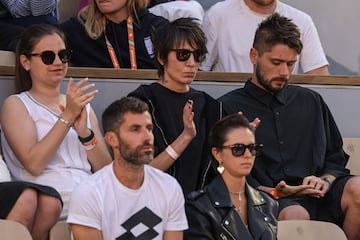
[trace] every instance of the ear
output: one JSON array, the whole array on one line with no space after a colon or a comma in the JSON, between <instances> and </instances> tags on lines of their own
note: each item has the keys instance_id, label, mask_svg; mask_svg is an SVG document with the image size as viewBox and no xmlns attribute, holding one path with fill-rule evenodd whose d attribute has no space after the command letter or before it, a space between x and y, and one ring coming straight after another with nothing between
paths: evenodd
<instances>
[{"instance_id":1,"label":"ear","mask_svg":"<svg viewBox=\"0 0 360 240\"><path fill-rule=\"evenodd\" d=\"M256 63L257 63L259 55L258 56L258 52L255 48L251 48L250 51L249 55L250 59L250 60L254 66Z\"/></svg>"},{"instance_id":2,"label":"ear","mask_svg":"<svg viewBox=\"0 0 360 240\"><path fill-rule=\"evenodd\" d=\"M30 70L30 61L26 56L22 54L21 56L20 54L20 63L25 70L28 71Z\"/></svg>"},{"instance_id":3,"label":"ear","mask_svg":"<svg viewBox=\"0 0 360 240\"><path fill-rule=\"evenodd\" d=\"M215 147L212 147L211 150L211 152L216 161L220 162L221 160L221 156L220 158L221 151L219 151L219 149Z\"/></svg>"},{"instance_id":4,"label":"ear","mask_svg":"<svg viewBox=\"0 0 360 240\"><path fill-rule=\"evenodd\" d=\"M157 61L162 65L164 65L164 60L159 56L161 55L157 54Z\"/></svg>"},{"instance_id":5,"label":"ear","mask_svg":"<svg viewBox=\"0 0 360 240\"><path fill-rule=\"evenodd\" d=\"M107 132L106 132L104 137L107 144L111 146L113 148L117 148L119 145L118 139L115 132L109 131Z\"/></svg>"}]
</instances>

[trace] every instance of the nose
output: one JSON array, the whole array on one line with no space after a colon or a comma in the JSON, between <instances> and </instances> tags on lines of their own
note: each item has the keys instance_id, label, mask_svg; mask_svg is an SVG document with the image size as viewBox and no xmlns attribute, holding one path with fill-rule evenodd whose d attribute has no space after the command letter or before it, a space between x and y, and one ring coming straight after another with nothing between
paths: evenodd
<instances>
[{"instance_id":1,"label":"nose","mask_svg":"<svg viewBox=\"0 0 360 240\"><path fill-rule=\"evenodd\" d=\"M246 148L244 154L244 156L248 157L252 157L252 155L249 148Z\"/></svg>"},{"instance_id":2,"label":"nose","mask_svg":"<svg viewBox=\"0 0 360 240\"><path fill-rule=\"evenodd\" d=\"M152 141L154 137L152 131L147 129L145 129L142 134L142 137L144 141L148 141L150 140Z\"/></svg>"},{"instance_id":3,"label":"nose","mask_svg":"<svg viewBox=\"0 0 360 240\"><path fill-rule=\"evenodd\" d=\"M281 77L282 76L287 76L285 77L289 76L291 71L289 66L288 66L286 62L285 62L281 64L280 65L280 69L279 69Z\"/></svg>"},{"instance_id":4,"label":"nose","mask_svg":"<svg viewBox=\"0 0 360 240\"><path fill-rule=\"evenodd\" d=\"M190 66L194 66L196 63L195 58L193 53L191 53L189 58L190 59L186 60L186 64Z\"/></svg>"},{"instance_id":5,"label":"nose","mask_svg":"<svg viewBox=\"0 0 360 240\"><path fill-rule=\"evenodd\" d=\"M53 62L53 64L63 64L63 63L60 58L58 54L55 54L55 58Z\"/></svg>"}]
</instances>

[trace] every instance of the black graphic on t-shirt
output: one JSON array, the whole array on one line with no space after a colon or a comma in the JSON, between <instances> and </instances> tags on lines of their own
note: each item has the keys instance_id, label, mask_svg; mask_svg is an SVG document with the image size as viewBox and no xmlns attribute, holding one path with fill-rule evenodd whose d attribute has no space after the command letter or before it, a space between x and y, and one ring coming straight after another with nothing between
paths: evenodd
<instances>
[{"instance_id":1,"label":"black graphic on t-shirt","mask_svg":"<svg viewBox=\"0 0 360 240\"><path fill-rule=\"evenodd\" d=\"M158 232L154 230L154 228L157 224L161 222L162 219L149 209L145 206L144 208L140 210L125 221L122 225L122 226L128 231L115 239L118 240L148 240L153 239L160 234ZM147 227L146 231L136 236L132 233L132 231L137 225L142 224Z\"/></svg>"}]
</instances>

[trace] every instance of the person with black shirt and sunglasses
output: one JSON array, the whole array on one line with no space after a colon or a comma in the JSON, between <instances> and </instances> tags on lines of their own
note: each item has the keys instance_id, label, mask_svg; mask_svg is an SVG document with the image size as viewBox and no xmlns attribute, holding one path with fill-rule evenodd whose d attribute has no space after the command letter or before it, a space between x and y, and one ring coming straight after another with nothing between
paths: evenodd
<instances>
[{"instance_id":1,"label":"person with black shirt and sunglasses","mask_svg":"<svg viewBox=\"0 0 360 240\"><path fill-rule=\"evenodd\" d=\"M207 186L204 189L190 193L186 201L186 212L188 220L189 228L185 233L185 239L193 240L200 239L223 239L266 240L277 239L277 225L278 203L269 195L252 187L247 183L246 178L250 173L254 164L255 158L260 152L263 146L255 141L254 129L247 119L247 118L240 114L237 113L227 116L217 122L213 127L210 133L210 143L212 155L217 162L219 167L217 168L219 175Z\"/></svg>"},{"instance_id":2,"label":"person with black shirt and sunglasses","mask_svg":"<svg viewBox=\"0 0 360 240\"><path fill-rule=\"evenodd\" d=\"M66 75L71 53L66 47L64 34L57 28L51 25L41 24L32 26L24 31L18 44L16 55L16 86L17 94L9 96L3 103L1 115L1 142L5 159L14 180L21 180L51 186L59 192L64 203L61 219L67 216L68 206L71 193L75 186L94 172L111 162L111 157L107 149L94 112L90 104L97 92L94 88L94 84L88 84L88 79L83 79L77 82L70 78L65 95L60 93L60 85Z\"/></svg>"},{"instance_id":3,"label":"person with black shirt and sunglasses","mask_svg":"<svg viewBox=\"0 0 360 240\"><path fill-rule=\"evenodd\" d=\"M185 194L200 188L215 174L210 155L209 146L207 139L211 127L221 116L221 111L219 103L205 92L193 89L189 85L194 80L200 64L204 59L206 52L206 38L197 21L192 18L180 18L159 28L154 35L153 41L154 45L154 53L157 59L159 80L149 85L142 85L128 95L137 97L147 102L150 108L154 125L153 134L154 132L155 159L150 164L174 176L179 182Z\"/></svg>"}]
</instances>

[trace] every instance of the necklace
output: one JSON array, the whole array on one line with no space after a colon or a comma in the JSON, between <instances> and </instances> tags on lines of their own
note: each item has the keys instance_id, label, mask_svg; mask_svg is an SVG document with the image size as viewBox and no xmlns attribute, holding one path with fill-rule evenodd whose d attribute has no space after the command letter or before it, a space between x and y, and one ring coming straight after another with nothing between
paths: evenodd
<instances>
[{"instance_id":1,"label":"necklace","mask_svg":"<svg viewBox=\"0 0 360 240\"><path fill-rule=\"evenodd\" d=\"M237 195L239 200L239 207L236 207L236 206L233 201L233 204L236 210L239 214L242 214L241 204L242 198L241 196L244 192L244 190L242 191L235 192L229 191L230 194Z\"/></svg>"},{"instance_id":2,"label":"necklace","mask_svg":"<svg viewBox=\"0 0 360 240\"><path fill-rule=\"evenodd\" d=\"M229 194L238 195L238 198L240 202L242 200L241 196L244 192L244 190L242 191L236 192L228 191L231 193Z\"/></svg>"}]
</instances>

